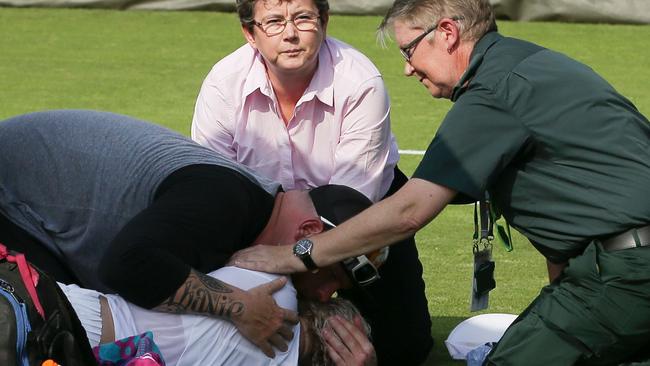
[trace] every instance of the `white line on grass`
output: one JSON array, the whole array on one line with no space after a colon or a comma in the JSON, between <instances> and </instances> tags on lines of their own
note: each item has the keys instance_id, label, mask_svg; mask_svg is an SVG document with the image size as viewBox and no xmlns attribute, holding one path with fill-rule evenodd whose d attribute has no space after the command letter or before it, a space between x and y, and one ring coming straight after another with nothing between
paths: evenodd
<instances>
[{"instance_id":1,"label":"white line on grass","mask_svg":"<svg viewBox=\"0 0 650 366\"><path fill-rule=\"evenodd\" d=\"M422 150L398 150L399 154L406 155L424 155L426 151Z\"/></svg>"}]
</instances>

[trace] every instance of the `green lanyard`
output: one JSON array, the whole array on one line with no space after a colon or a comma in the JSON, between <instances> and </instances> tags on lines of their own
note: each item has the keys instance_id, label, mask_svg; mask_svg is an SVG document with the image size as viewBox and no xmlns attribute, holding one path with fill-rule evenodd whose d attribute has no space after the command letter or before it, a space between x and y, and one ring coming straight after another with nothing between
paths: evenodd
<instances>
[{"instance_id":1,"label":"green lanyard","mask_svg":"<svg viewBox=\"0 0 650 366\"><path fill-rule=\"evenodd\" d=\"M485 199L475 203L474 208L474 232L473 236L474 250L476 252L480 243L486 248L494 238L493 227L496 225L498 237L503 244L507 252L511 252L513 249L511 234L508 222L504 218L505 227L497 222L502 216L498 213L497 213L489 198L489 194L486 192ZM480 231L479 228L479 207L480 209Z\"/></svg>"}]
</instances>

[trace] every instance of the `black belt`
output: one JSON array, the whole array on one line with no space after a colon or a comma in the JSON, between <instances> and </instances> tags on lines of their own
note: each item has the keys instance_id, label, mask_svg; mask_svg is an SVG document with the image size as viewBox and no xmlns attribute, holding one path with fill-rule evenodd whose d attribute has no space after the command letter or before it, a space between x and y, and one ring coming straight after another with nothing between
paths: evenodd
<instances>
[{"instance_id":1,"label":"black belt","mask_svg":"<svg viewBox=\"0 0 650 366\"><path fill-rule=\"evenodd\" d=\"M608 238L601 241L604 249L607 251L612 251L632 248L646 246L650 246L650 225L648 225L643 227L630 229L620 234Z\"/></svg>"}]
</instances>

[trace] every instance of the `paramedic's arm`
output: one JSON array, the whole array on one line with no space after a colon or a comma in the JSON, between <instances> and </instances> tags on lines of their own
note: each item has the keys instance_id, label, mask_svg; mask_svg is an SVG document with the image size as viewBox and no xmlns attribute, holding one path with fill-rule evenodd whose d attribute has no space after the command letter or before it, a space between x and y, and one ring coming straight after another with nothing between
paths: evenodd
<instances>
[{"instance_id":1,"label":"paramedic's arm","mask_svg":"<svg viewBox=\"0 0 650 366\"><path fill-rule=\"evenodd\" d=\"M286 284L287 278L283 277L254 288L248 291L244 291L207 275L191 270L187 279L175 294L152 309L165 312L207 315L227 319L233 322L239 331L248 339L259 347L267 356L272 357L274 353L272 347L275 347L282 351L287 351L287 341L291 340L293 336L289 323L297 323L298 319L295 313L278 307L271 295L282 288Z\"/></svg>"},{"instance_id":2,"label":"paramedic's arm","mask_svg":"<svg viewBox=\"0 0 650 366\"><path fill-rule=\"evenodd\" d=\"M314 244L312 254L313 261L321 268L351 257L370 252L413 235L437 216L440 211L457 195L455 190L421 179L411 178L398 192L374 205L335 228L309 238ZM292 246L259 245L238 251L229 262L239 267L274 273L290 273L306 271L304 264L292 252Z\"/></svg>"}]
</instances>

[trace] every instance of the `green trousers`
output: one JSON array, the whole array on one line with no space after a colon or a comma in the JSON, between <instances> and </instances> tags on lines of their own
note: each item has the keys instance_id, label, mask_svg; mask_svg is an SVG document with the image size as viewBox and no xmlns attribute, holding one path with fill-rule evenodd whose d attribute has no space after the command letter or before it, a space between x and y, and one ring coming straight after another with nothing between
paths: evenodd
<instances>
[{"instance_id":1,"label":"green trousers","mask_svg":"<svg viewBox=\"0 0 650 366\"><path fill-rule=\"evenodd\" d=\"M543 288L540 294L507 330L486 361L486 365L614 365L626 363L650 364L650 355L647 350L650 345L650 246L609 252L604 250L598 241L593 241L585 250L583 254L570 260L562 275L550 285Z\"/></svg>"}]
</instances>

